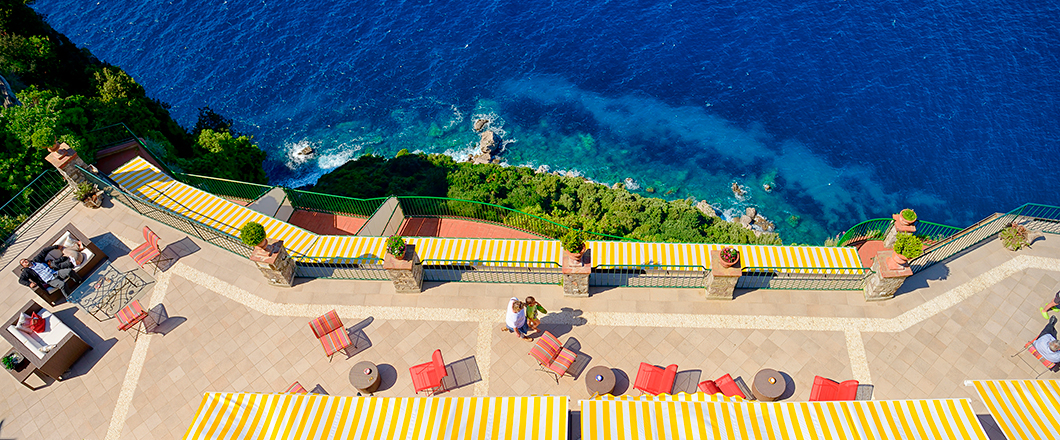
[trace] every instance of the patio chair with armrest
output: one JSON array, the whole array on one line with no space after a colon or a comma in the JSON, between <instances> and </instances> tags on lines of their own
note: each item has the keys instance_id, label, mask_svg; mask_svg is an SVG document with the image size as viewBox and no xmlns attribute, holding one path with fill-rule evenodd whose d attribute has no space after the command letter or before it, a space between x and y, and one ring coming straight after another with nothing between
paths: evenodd
<instances>
[{"instance_id":1,"label":"patio chair with armrest","mask_svg":"<svg viewBox=\"0 0 1060 440\"><path fill-rule=\"evenodd\" d=\"M352 342L348 334L335 310L331 310L322 316L317 318L310 322L311 329L322 345L330 361L333 355L339 351L351 346Z\"/></svg>"},{"instance_id":2,"label":"patio chair with armrest","mask_svg":"<svg viewBox=\"0 0 1060 440\"><path fill-rule=\"evenodd\" d=\"M639 370L634 384L634 388L651 395L666 394L671 394L678 367L675 363L665 368L665 369L641 362Z\"/></svg>"},{"instance_id":3,"label":"patio chair with armrest","mask_svg":"<svg viewBox=\"0 0 1060 440\"><path fill-rule=\"evenodd\" d=\"M710 394L716 394L720 393L728 397L739 397L747 400L748 393L744 392L738 382L733 379L729 373L715 380L707 380L699 383L698 387L700 391Z\"/></svg>"},{"instance_id":4,"label":"patio chair with armrest","mask_svg":"<svg viewBox=\"0 0 1060 440\"><path fill-rule=\"evenodd\" d=\"M856 400L859 385L859 381L855 380L848 380L841 383L819 376L815 376L813 385L809 401L851 401Z\"/></svg>"},{"instance_id":5,"label":"patio chair with armrest","mask_svg":"<svg viewBox=\"0 0 1060 440\"><path fill-rule=\"evenodd\" d=\"M143 231L145 242L129 253L130 257L142 268L151 263L154 267L153 273L157 272L160 263L174 260L171 258L165 257L158 245L159 237L148 226L144 226Z\"/></svg>"},{"instance_id":6,"label":"patio chair with armrest","mask_svg":"<svg viewBox=\"0 0 1060 440\"><path fill-rule=\"evenodd\" d=\"M440 349L436 349L432 355L432 361L411 367L409 370L412 377L414 388L417 394L424 390L428 396L436 394L442 390L442 379L447 376L444 361Z\"/></svg>"},{"instance_id":7,"label":"patio chair with armrest","mask_svg":"<svg viewBox=\"0 0 1060 440\"><path fill-rule=\"evenodd\" d=\"M568 371L577 358L577 354L571 350L560 345L559 340L549 332L545 331L537 340L534 346L529 353L539 364L538 370L550 374L558 384L559 378L567 374Z\"/></svg>"}]
</instances>

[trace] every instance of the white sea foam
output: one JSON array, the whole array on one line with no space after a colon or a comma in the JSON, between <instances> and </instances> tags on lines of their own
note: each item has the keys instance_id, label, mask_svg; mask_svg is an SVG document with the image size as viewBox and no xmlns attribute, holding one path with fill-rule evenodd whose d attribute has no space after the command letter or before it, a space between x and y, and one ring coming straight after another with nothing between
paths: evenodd
<instances>
[{"instance_id":1,"label":"white sea foam","mask_svg":"<svg viewBox=\"0 0 1060 440\"><path fill-rule=\"evenodd\" d=\"M308 147L314 150L319 149L319 142L312 142L307 139L303 139L293 143L285 143L283 149L285 156L285 166L292 171L297 169L311 160L314 155L306 155L300 154L301 151Z\"/></svg>"},{"instance_id":2,"label":"white sea foam","mask_svg":"<svg viewBox=\"0 0 1060 440\"><path fill-rule=\"evenodd\" d=\"M363 148L363 144L357 143L352 144L340 143L335 149L319 154L319 158L316 165L323 170L330 170L336 168L361 155Z\"/></svg>"}]
</instances>

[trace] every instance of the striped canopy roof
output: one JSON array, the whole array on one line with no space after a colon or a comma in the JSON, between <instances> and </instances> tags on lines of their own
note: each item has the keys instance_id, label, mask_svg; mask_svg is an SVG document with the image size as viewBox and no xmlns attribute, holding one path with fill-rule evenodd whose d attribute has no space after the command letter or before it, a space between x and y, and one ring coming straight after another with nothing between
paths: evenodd
<instances>
[{"instance_id":1,"label":"striped canopy roof","mask_svg":"<svg viewBox=\"0 0 1060 440\"><path fill-rule=\"evenodd\" d=\"M538 267L560 267L562 253L559 242L554 240L514 239L493 239L416 237L407 239L409 243L415 244L417 253L422 260L432 260L427 264L439 264L474 261L495 261L492 265L503 266Z\"/></svg>"},{"instance_id":2,"label":"striped canopy roof","mask_svg":"<svg viewBox=\"0 0 1060 440\"><path fill-rule=\"evenodd\" d=\"M883 401L804 402L772 402L720 401L725 397L709 396L698 393L685 398L613 399L581 400L582 417L581 426L583 440L610 439L636 440L643 439L871 439L917 438L926 439L988 439L967 399Z\"/></svg>"},{"instance_id":3,"label":"striped canopy roof","mask_svg":"<svg viewBox=\"0 0 1060 440\"><path fill-rule=\"evenodd\" d=\"M994 418L1008 439L1030 439L1045 440L1060 439L1060 382L1053 380L999 380L997 381L973 381L965 384L972 384Z\"/></svg>"},{"instance_id":4,"label":"striped canopy roof","mask_svg":"<svg viewBox=\"0 0 1060 440\"><path fill-rule=\"evenodd\" d=\"M676 243L623 242L615 241L588 241L593 268L607 266L657 266L661 269L680 270L704 270L710 267L710 251L729 246L735 247L740 252L742 268L784 268L796 273L798 268L861 268L862 264L854 247L742 245Z\"/></svg>"},{"instance_id":5,"label":"striped canopy roof","mask_svg":"<svg viewBox=\"0 0 1060 440\"><path fill-rule=\"evenodd\" d=\"M562 396L506 397L411 397L407 398L347 397L307 394L206 393L192 424L185 435L184 439L370 439L374 440L393 439L567 439L569 398Z\"/></svg>"}]
</instances>

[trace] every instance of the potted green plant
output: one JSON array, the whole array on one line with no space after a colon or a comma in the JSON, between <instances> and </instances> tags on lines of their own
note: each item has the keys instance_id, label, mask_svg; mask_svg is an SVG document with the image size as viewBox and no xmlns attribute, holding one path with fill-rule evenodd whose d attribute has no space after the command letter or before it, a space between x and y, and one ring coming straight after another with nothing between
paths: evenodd
<instances>
[{"instance_id":1,"label":"potted green plant","mask_svg":"<svg viewBox=\"0 0 1060 440\"><path fill-rule=\"evenodd\" d=\"M386 246L387 252L399 259L404 259L406 251L407 245L403 237L399 236L390 236L386 242Z\"/></svg>"},{"instance_id":2,"label":"potted green plant","mask_svg":"<svg viewBox=\"0 0 1060 440\"><path fill-rule=\"evenodd\" d=\"M560 239L561 245L565 251L569 253L571 260L578 264L581 263L585 248L584 239L584 235L581 231L571 228Z\"/></svg>"},{"instance_id":3,"label":"potted green plant","mask_svg":"<svg viewBox=\"0 0 1060 440\"><path fill-rule=\"evenodd\" d=\"M923 254L923 244L919 237L909 233L898 233L893 248L892 262L899 266L906 266L910 260L917 258Z\"/></svg>"},{"instance_id":4,"label":"potted green plant","mask_svg":"<svg viewBox=\"0 0 1060 440\"><path fill-rule=\"evenodd\" d=\"M898 221L904 226L910 226L917 222L917 215L913 209L906 208L901 210L896 219Z\"/></svg>"},{"instance_id":5,"label":"potted green plant","mask_svg":"<svg viewBox=\"0 0 1060 440\"><path fill-rule=\"evenodd\" d=\"M720 250L721 262L724 267L732 267L736 265L739 261L739 252L736 248L732 247L725 247Z\"/></svg>"},{"instance_id":6,"label":"potted green plant","mask_svg":"<svg viewBox=\"0 0 1060 440\"><path fill-rule=\"evenodd\" d=\"M23 358L20 353L15 352L10 355L3 357L0 361L3 365L5 369L11 370L14 369L22 362Z\"/></svg>"},{"instance_id":7,"label":"potted green plant","mask_svg":"<svg viewBox=\"0 0 1060 440\"><path fill-rule=\"evenodd\" d=\"M32 146L54 152L59 149L59 137L53 127L42 127L33 132L30 139Z\"/></svg>"},{"instance_id":8,"label":"potted green plant","mask_svg":"<svg viewBox=\"0 0 1060 440\"><path fill-rule=\"evenodd\" d=\"M99 208L101 204L101 200L99 196L99 193L94 185L87 182L81 182L75 189L74 193L75 199L83 203L87 207L94 208Z\"/></svg>"},{"instance_id":9,"label":"potted green plant","mask_svg":"<svg viewBox=\"0 0 1060 440\"><path fill-rule=\"evenodd\" d=\"M263 226L256 222L251 221L244 224L240 230L240 238L242 242L248 246L263 248L266 244L266 233Z\"/></svg>"},{"instance_id":10,"label":"potted green plant","mask_svg":"<svg viewBox=\"0 0 1060 440\"><path fill-rule=\"evenodd\" d=\"M1005 247L1013 251L1017 251L1025 247L1029 247L1030 243L1029 232L1025 226L1015 223L1011 223L1003 229L1002 229L999 235L1002 242Z\"/></svg>"}]
</instances>

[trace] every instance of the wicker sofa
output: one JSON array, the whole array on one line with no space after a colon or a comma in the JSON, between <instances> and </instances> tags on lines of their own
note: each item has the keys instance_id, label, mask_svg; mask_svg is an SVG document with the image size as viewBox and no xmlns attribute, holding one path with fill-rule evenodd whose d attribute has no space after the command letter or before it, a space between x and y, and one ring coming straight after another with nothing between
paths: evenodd
<instances>
[{"instance_id":1,"label":"wicker sofa","mask_svg":"<svg viewBox=\"0 0 1060 440\"><path fill-rule=\"evenodd\" d=\"M62 243L68 236L74 240L80 240L85 249L81 252L84 257L81 265L75 266L75 271L81 279L86 279L100 263L108 258L104 252L86 236L71 224L67 224L42 247L23 257L31 259L36 256L47 247ZM65 300L59 290L51 287L39 285L32 289L36 294L50 305L54 306ZM23 268L16 263L11 271L17 276L21 275ZM73 280L67 280L68 286L72 284Z\"/></svg>"},{"instance_id":2,"label":"wicker sofa","mask_svg":"<svg viewBox=\"0 0 1060 440\"><path fill-rule=\"evenodd\" d=\"M36 370L58 380L62 380L62 374L81 358L84 353L92 348L59 319L34 301L32 299L4 324L4 328L0 333L20 354L25 357ZM32 335L28 335L15 327L20 315L35 312L46 320L45 331ZM41 348L50 345L54 345L48 352L42 352Z\"/></svg>"}]
</instances>

